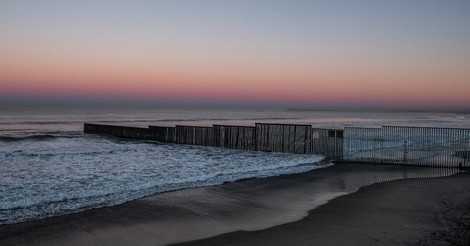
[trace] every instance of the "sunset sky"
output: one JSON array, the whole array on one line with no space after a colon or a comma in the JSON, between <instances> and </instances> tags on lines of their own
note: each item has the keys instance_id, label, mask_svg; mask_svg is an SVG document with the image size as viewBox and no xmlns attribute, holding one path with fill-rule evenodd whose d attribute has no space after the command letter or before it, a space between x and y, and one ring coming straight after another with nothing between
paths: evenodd
<instances>
[{"instance_id":1,"label":"sunset sky","mask_svg":"<svg viewBox=\"0 0 470 246\"><path fill-rule=\"evenodd\" d=\"M51 103L62 104L83 102L179 104L262 105L309 108L364 107L445 108L451 110L470 110L470 1L445 0L401 1L261 1L257 0L203 1L156 0L152 1L94 1L2 0L0 4L0 104Z\"/></svg>"}]
</instances>

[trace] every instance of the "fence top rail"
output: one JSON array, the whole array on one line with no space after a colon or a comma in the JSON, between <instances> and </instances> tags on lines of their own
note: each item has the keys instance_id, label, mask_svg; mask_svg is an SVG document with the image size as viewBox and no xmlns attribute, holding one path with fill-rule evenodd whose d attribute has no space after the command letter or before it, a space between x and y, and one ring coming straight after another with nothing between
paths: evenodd
<instances>
[{"instance_id":1,"label":"fence top rail","mask_svg":"<svg viewBox=\"0 0 470 246\"><path fill-rule=\"evenodd\" d=\"M102 127L113 128L130 129L149 129L144 127L127 126L112 125L106 124L102 124L88 123L84 123L84 126L89 126Z\"/></svg>"},{"instance_id":2,"label":"fence top rail","mask_svg":"<svg viewBox=\"0 0 470 246\"><path fill-rule=\"evenodd\" d=\"M122 126L114 125L107 124L91 123L84 123L84 125L95 126L103 126L116 127L120 127Z\"/></svg>"},{"instance_id":3,"label":"fence top rail","mask_svg":"<svg viewBox=\"0 0 470 246\"><path fill-rule=\"evenodd\" d=\"M318 130L333 131L344 131L344 129L338 128L312 128L312 130Z\"/></svg>"},{"instance_id":4,"label":"fence top rail","mask_svg":"<svg viewBox=\"0 0 470 246\"><path fill-rule=\"evenodd\" d=\"M183 125L177 125L174 127L185 127L200 128L211 128L213 127L207 126L197 126Z\"/></svg>"},{"instance_id":5,"label":"fence top rail","mask_svg":"<svg viewBox=\"0 0 470 246\"><path fill-rule=\"evenodd\" d=\"M255 126L260 125L275 125L290 126L298 126L307 127L311 127L311 125L305 124L295 124L279 123L255 123Z\"/></svg>"},{"instance_id":6,"label":"fence top rail","mask_svg":"<svg viewBox=\"0 0 470 246\"><path fill-rule=\"evenodd\" d=\"M233 125L217 124L212 125L215 127L235 127L250 128L255 128L255 126L247 126Z\"/></svg>"},{"instance_id":7,"label":"fence top rail","mask_svg":"<svg viewBox=\"0 0 470 246\"><path fill-rule=\"evenodd\" d=\"M443 129L460 130L470 130L470 128L461 128L443 127L429 127L411 126L394 126L386 125L381 127L386 128L410 128L427 129Z\"/></svg>"},{"instance_id":8,"label":"fence top rail","mask_svg":"<svg viewBox=\"0 0 470 246\"><path fill-rule=\"evenodd\" d=\"M384 128L382 127L347 127L343 128L346 130L347 129L352 129L367 130L380 130Z\"/></svg>"},{"instance_id":9,"label":"fence top rail","mask_svg":"<svg viewBox=\"0 0 470 246\"><path fill-rule=\"evenodd\" d=\"M162 126L150 125L147 127L152 128L174 128L176 127L170 126Z\"/></svg>"},{"instance_id":10,"label":"fence top rail","mask_svg":"<svg viewBox=\"0 0 470 246\"><path fill-rule=\"evenodd\" d=\"M355 129L374 130L378 130L386 128L398 128L405 129L403 128L420 129L443 129L448 130L446 129L453 130L459 130L470 131L470 128L461 128L443 127L429 127L411 126L397 126L383 125L385 126L377 127L346 127L343 129Z\"/></svg>"}]
</instances>

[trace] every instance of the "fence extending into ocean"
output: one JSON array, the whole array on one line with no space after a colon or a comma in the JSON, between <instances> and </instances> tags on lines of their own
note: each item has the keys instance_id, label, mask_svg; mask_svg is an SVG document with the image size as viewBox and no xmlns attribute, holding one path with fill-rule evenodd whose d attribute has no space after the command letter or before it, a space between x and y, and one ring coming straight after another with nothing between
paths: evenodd
<instances>
[{"instance_id":1,"label":"fence extending into ocean","mask_svg":"<svg viewBox=\"0 0 470 246\"><path fill-rule=\"evenodd\" d=\"M330 159L339 161L438 167L470 167L470 129L421 127L384 126L379 128L365 128L347 127L343 129L320 129L314 128L310 125L259 123L252 126L216 125L209 127L178 125L174 127L158 126L148 126L148 128L105 125L84 123L84 133L103 134L125 138L152 140L160 142L208 146L257 151L280 152L302 154L321 154Z\"/></svg>"}]
</instances>

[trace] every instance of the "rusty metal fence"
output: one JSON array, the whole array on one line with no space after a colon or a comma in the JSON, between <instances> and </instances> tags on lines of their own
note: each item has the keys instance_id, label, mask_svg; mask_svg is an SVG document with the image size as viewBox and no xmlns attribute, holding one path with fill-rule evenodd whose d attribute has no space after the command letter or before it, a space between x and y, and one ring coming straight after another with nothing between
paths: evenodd
<instances>
[{"instance_id":1,"label":"rusty metal fence","mask_svg":"<svg viewBox=\"0 0 470 246\"><path fill-rule=\"evenodd\" d=\"M148 126L149 131L153 132L155 134L156 138L155 140L163 142L171 143L175 143L176 141L176 131L175 127L155 126Z\"/></svg>"},{"instance_id":2,"label":"rusty metal fence","mask_svg":"<svg viewBox=\"0 0 470 246\"><path fill-rule=\"evenodd\" d=\"M256 133L256 142L257 150L273 152L282 152L304 154L312 154L312 129L311 125L301 125L281 124L259 123L255 123Z\"/></svg>"},{"instance_id":3,"label":"rusty metal fence","mask_svg":"<svg viewBox=\"0 0 470 246\"><path fill-rule=\"evenodd\" d=\"M212 146L220 147L236 149L249 150L256 150L255 135L256 137L255 127L245 126L221 125L213 125L214 141L214 145Z\"/></svg>"},{"instance_id":4,"label":"rusty metal fence","mask_svg":"<svg viewBox=\"0 0 470 246\"><path fill-rule=\"evenodd\" d=\"M177 125L175 128L175 143L182 144L198 145L207 146L214 146L214 135L212 127L190 126Z\"/></svg>"}]
</instances>

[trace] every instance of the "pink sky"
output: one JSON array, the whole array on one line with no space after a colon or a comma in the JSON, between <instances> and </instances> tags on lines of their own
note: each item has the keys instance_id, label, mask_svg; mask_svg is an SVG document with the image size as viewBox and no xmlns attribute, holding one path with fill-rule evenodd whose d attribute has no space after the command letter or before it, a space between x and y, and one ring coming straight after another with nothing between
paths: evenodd
<instances>
[{"instance_id":1,"label":"pink sky","mask_svg":"<svg viewBox=\"0 0 470 246\"><path fill-rule=\"evenodd\" d=\"M215 9L193 6L182 9L165 1L164 6L141 6L160 10L165 7L170 13L162 16L149 14L143 9L133 9L142 12L140 19L130 21L132 17L120 16L105 7L96 13L89 13L91 20L74 19L83 6L49 8L30 3L25 10L13 3L5 4L0 12L0 30L4 34L0 42L0 95L25 100L32 96L97 98L102 97L137 100L204 100L242 102L284 102L306 106L318 103L387 105L446 106L466 109L470 103L470 35L467 29L457 28L469 23L469 17L459 17L458 6L452 6L457 12L438 12L436 16L409 11L403 13L380 5L365 9L372 13L371 19L351 19L355 25L349 26L348 14L329 6L323 7L333 14L342 14L335 18L329 15L321 15L313 20L310 12L297 9L295 15L282 8L273 7L265 12L244 13L244 6L226 6L222 4ZM314 21L334 19L332 23L319 25ZM204 12L204 19L190 11ZM445 23L438 28L433 27L434 22ZM223 20L217 10L227 14ZM247 20L241 20L237 15L246 15ZM189 11L181 20L181 11ZM401 15L402 20L394 20L395 15ZM394 27L386 31L380 28Z\"/></svg>"}]
</instances>

